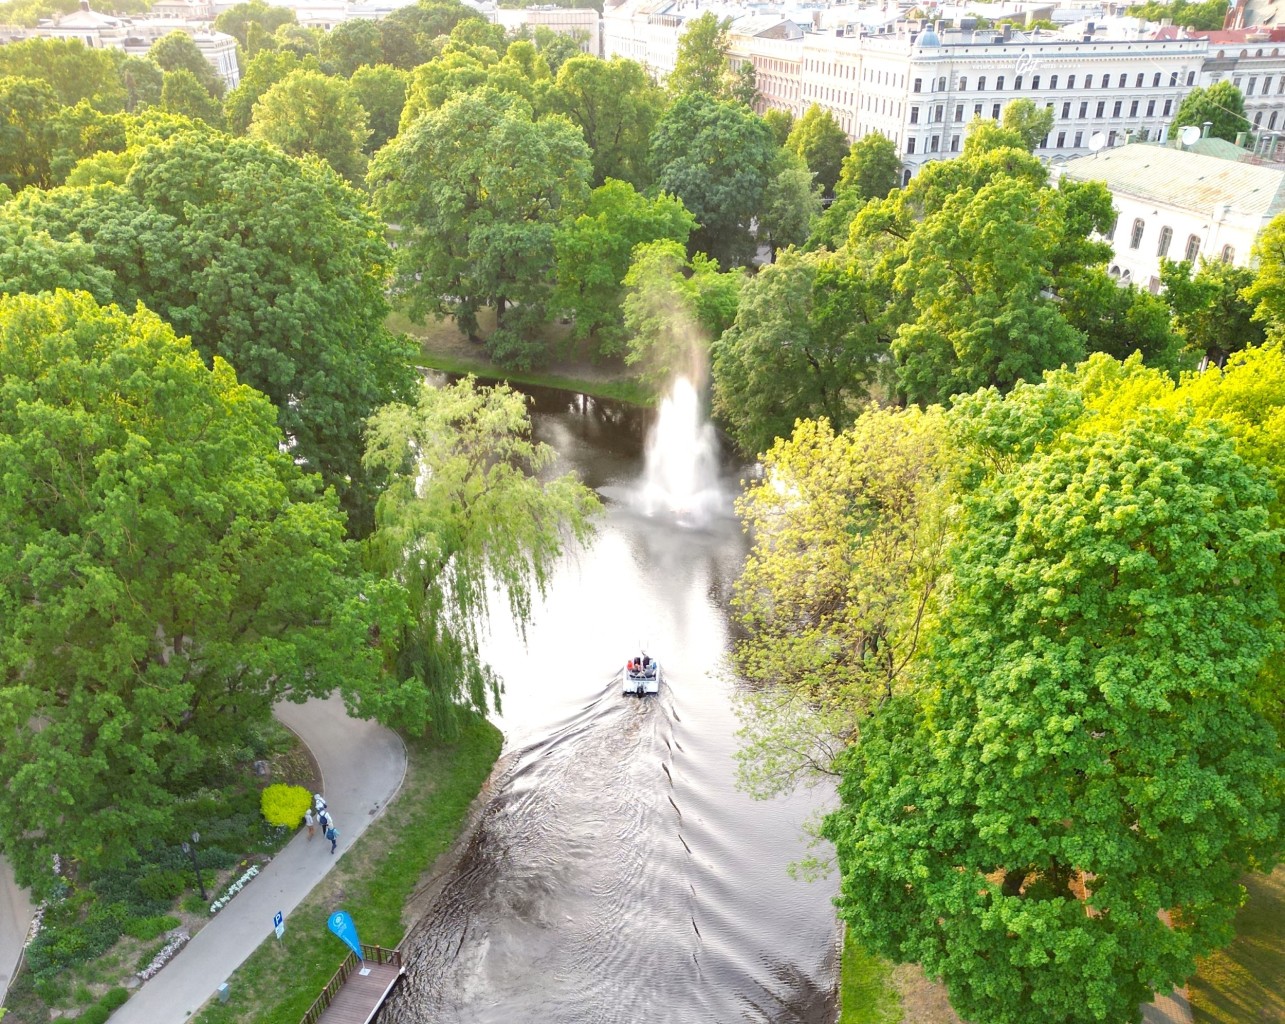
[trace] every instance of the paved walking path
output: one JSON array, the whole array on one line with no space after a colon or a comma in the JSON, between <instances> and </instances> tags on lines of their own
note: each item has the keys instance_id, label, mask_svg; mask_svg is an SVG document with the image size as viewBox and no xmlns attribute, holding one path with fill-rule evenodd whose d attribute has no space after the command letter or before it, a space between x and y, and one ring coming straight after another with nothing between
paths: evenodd
<instances>
[{"instance_id":1,"label":"paved walking path","mask_svg":"<svg viewBox=\"0 0 1285 1024\"><path fill-rule=\"evenodd\" d=\"M299 705L282 703L275 714L309 747L322 771L325 795L340 833L337 853L332 856L320 833L310 843L302 830L257 876L200 931L177 956L112 1016L112 1024L181 1024L217 992L218 987L266 939L273 935L273 915L282 910L289 930L291 913L381 811L401 786L406 767L406 751L398 735L374 723L349 718L338 696Z\"/></svg>"},{"instance_id":2,"label":"paved walking path","mask_svg":"<svg viewBox=\"0 0 1285 1024\"><path fill-rule=\"evenodd\" d=\"M17 887L11 867L4 858L0 858L0 1004L17 967L34 912L28 892Z\"/></svg>"}]
</instances>

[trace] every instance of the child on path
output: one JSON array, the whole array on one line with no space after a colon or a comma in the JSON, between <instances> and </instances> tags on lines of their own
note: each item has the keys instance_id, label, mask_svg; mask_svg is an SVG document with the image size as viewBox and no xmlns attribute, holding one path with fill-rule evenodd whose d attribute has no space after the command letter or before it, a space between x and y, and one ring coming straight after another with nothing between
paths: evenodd
<instances>
[{"instance_id":1,"label":"child on path","mask_svg":"<svg viewBox=\"0 0 1285 1024\"><path fill-rule=\"evenodd\" d=\"M304 817L304 824L306 825L308 838L309 842L314 837L316 824L312 809L310 806L306 811Z\"/></svg>"}]
</instances>

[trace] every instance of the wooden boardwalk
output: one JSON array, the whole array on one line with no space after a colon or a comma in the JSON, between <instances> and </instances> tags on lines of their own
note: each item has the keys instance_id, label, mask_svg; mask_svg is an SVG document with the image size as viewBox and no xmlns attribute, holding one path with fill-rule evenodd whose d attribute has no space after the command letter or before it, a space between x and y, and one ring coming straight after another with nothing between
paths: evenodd
<instances>
[{"instance_id":1,"label":"wooden boardwalk","mask_svg":"<svg viewBox=\"0 0 1285 1024\"><path fill-rule=\"evenodd\" d=\"M369 1024L393 987L404 971L400 952L362 943L364 962L351 953L328 983L309 1011L302 1019L301 1024Z\"/></svg>"}]
</instances>

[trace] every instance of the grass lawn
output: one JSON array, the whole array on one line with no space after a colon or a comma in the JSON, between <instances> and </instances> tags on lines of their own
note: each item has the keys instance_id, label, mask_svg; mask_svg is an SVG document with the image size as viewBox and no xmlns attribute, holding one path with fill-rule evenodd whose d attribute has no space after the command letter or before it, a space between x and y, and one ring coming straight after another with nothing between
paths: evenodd
<instances>
[{"instance_id":1,"label":"grass lawn","mask_svg":"<svg viewBox=\"0 0 1285 1024\"><path fill-rule=\"evenodd\" d=\"M394 803L368 828L310 895L291 914L284 940L267 939L230 979L230 1001L210 1004L195 1019L205 1024L297 1024L348 952L326 927L329 914L341 906L352 914L364 943L393 948L402 940L408 925L403 912L439 856L451 848L472 804L501 750L502 736L490 723L477 723L456 744L442 748L408 740L408 768L405 782Z\"/></svg>"},{"instance_id":2,"label":"grass lawn","mask_svg":"<svg viewBox=\"0 0 1285 1024\"><path fill-rule=\"evenodd\" d=\"M901 1003L891 978L892 970L889 964L865 950L845 931L840 980L840 1013L836 1024L898 1024L903 1018Z\"/></svg>"},{"instance_id":3,"label":"grass lawn","mask_svg":"<svg viewBox=\"0 0 1285 1024\"><path fill-rule=\"evenodd\" d=\"M427 367L448 373L473 374L484 380L506 380L512 382L559 388L645 405L653 404L655 397L638 382L630 369L620 359L593 361L583 353L560 356L539 372L517 372L500 368L488 358L482 345L469 341L457 328L451 318L417 323L398 310L387 317L386 324L392 332L405 334L420 342L420 362ZM560 347L567 332L566 326L551 323L543 329L551 346ZM485 336L494 326L493 311L485 309L479 312L480 332Z\"/></svg>"},{"instance_id":4,"label":"grass lawn","mask_svg":"<svg viewBox=\"0 0 1285 1024\"><path fill-rule=\"evenodd\" d=\"M1197 974L1188 984L1195 1024L1278 1024L1285 1021L1285 865L1279 865L1271 875L1253 874L1242 879L1249 897L1235 919L1236 937L1228 947L1200 961Z\"/></svg>"}]
</instances>

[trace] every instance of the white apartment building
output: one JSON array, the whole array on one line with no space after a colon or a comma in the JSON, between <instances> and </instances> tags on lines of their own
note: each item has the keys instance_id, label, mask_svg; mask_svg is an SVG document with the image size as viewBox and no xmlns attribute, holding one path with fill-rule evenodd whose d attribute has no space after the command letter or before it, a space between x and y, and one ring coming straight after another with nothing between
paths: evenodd
<instances>
[{"instance_id":1,"label":"white apartment building","mask_svg":"<svg viewBox=\"0 0 1285 1024\"><path fill-rule=\"evenodd\" d=\"M1248 162L1253 156L1224 143L1220 148L1232 158L1213 156L1152 143L1122 146L1068 162L1061 173L1076 180L1104 182L1112 194L1118 217L1109 240L1115 250L1108 270L1122 284L1133 284L1158 293L1160 260L1165 257L1175 261L1209 258L1246 266L1251 262L1253 245L1260 231L1278 214L1285 211L1285 167Z\"/></svg>"},{"instance_id":2,"label":"white apartment building","mask_svg":"<svg viewBox=\"0 0 1285 1024\"><path fill-rule=\"evenodd\" d=\"M488 13L490 20L495 21L510 32L527 26L533 33L539 26L580 39L581 51L598 57L602 54L601 18L596 10L589 8L564 8L553 5L539 5L522 8L498 8Z\"/></svg>"}]
</instances>

